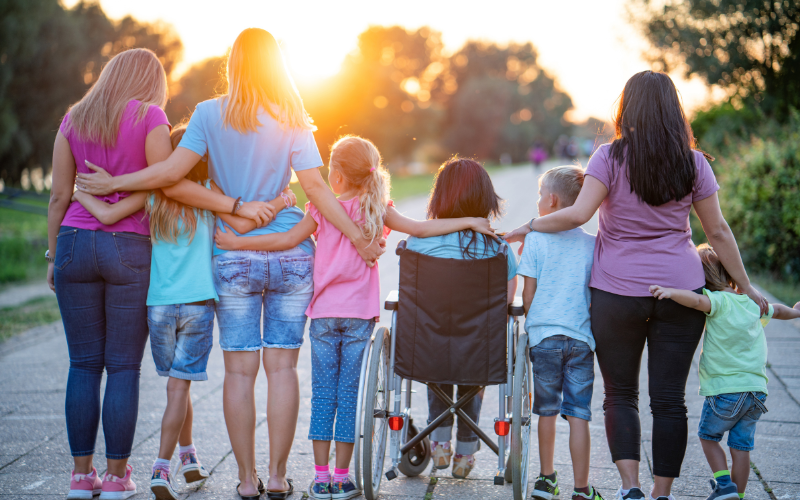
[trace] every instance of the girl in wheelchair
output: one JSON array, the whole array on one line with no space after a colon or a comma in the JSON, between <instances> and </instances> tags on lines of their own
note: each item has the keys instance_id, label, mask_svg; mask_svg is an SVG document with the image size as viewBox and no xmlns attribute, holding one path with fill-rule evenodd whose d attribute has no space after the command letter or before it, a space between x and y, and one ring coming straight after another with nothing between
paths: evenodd
<instances>
[{"instance_id":1,"label":"girl in wheelchair","mask_svg":"<svg viewBox=\"0 0 800 500\"><path fill-rule=\"evenodd\" d=\"M215 238L218 247L227 250L274 251L293 248L313 234L317 244L313 274L314 295L305 313L311 318L310 331L312 358L312 407L309 437L313 441L315 477L308 489L309 496L318 499L349 499L362 494L348 474L355 438L354 431L360 368L362 354L380 313L379 269L377 264L369 268L349 240L319 213L316 207L308 202L304 219L288 232L249 237L237 237L231 232L218 230ZM499 199L489 184L488 208L468 211L459 216L453 212L425 221L416 221L400 214L389 199L390 179L376 147L367 139L346 135L336 142L331 151L328 180L339 201L351 218L360 225L364 237L378 241L394 230L422 238L443 235L469 234L474 242L474 252L481 252L493 235L487 217L499 211ZM335 468L332 478L329 469L330 441L336 440ZM293 279L291 261L283 269L285 279Z\"/></svg>"},{"instance_id":2,"label":"girl in wheelchair","mask_svg":"<svg viewBox=\"0 0 800 500\"><path fill-rule=\"evenodd\" d=\"M485 169L475 161L453 157L439 168L428 206L428 220L451 220L462 217L475 217L485 220L500 216L502 199L496 194L491 180ZM473 230L460 230L433 237L409 237L407 243L407 249L440 258L463 259L479 259L492 257L497 253L499 242L486 234L480 234ZM466 478L475 465L474 454L478 451L480 444L478 437L469 427L459 425L456 436L455 457L451 474L456 478ZM434 465L438 469L449 468L452 455L451 442L454 417L451 417L431 433L431 443ZM509 247L507 276L508 282L508 303L513 302L517 285L516 272L517 263L513 252ZM428 388L429 411L428 424L445 411L448 406ZM473 399L462 408L475 423L479 421L483 392ZM438 385L449 397L453 397L453 385ZM458 399L473 387L458 385Z\"/></svg>"}]
</instances>

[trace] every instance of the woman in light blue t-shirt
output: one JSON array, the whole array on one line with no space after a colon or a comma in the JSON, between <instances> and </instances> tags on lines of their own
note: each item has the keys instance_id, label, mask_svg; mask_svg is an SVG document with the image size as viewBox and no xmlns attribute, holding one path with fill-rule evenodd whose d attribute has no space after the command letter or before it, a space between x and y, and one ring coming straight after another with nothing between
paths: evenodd
<instances>
[{"instance_id":1,"label":"woman in light blue t-shirt","mask_svg":"<svg viewBox=\"0 0 800 500\"><path fill-rule=\"evenodd\" d=\"M288 184L293 169L305 193L321 214L352 241L362 258L371 264L384 252L379 241L367 241L328 188L318 170L323 164L313 137L313 126L286 67L278 44L269 32L254 28L242 31L232 47L227 68L228 94L198 105L180 145L168 159L133 174L115 177L84 175L77 180L80 188L92 194L153 189L174 184L186 175L204 154L208 154L211 178L227 195L237 199L230 212L261 219L259 226L244 236L288 231L303 218L300 209L283 210L276 216L269 205L255 202L275 199ZM270 454L268 489L273 497L286 497L293 488L286 476L286 466L295 430L300 401L296 366L306 320L305 311L312 296L313 243L308 239L293 249L281 252L214 252L214 277L219 300L217 317L225 363L224 408L229 437L239 468L239 496L255 499L264 488L255 472L255 424L254 387L262 351L269 387L267 408ZM199 186L192 196L204 197L209 191ZM191 205L191 198L178 200Z\"/></svg>"},{"instance_id":2,"label":"woman in light blue t-shirt","mask_svg":"<svg viewBox=\"0 0 800 500\"><path fill-rule=\"evenodd\" d=\"M428 219L471 217L491 218L499 216L501 199L496 193L489 175L483 167L473 160L453 158L440 167L428 205ZM408 237L407 248L416 252L441 258L460 259L480 259L494 257L504 242L499 242L492 237L469 230L439 236L424 238ZM452 476L464 479L474 467L475 461L474 455L479 449L479 438L469 427L458 425ZM452 417L431 433L434 464L436 468L443 469L449 467L453 452L450 445L453 422ZM517 285L516 272L517 264L515 255L509 247L507 276L509 304L513 301ZM448 407L428 388L429 424L445 411ZM478 423L482 402L483 392L461 408L474 422ZM442 390L453 397L453 385L438 385ZM458 398L470 390L472 386L458 386Z\"/></svg>"}]
</instances>

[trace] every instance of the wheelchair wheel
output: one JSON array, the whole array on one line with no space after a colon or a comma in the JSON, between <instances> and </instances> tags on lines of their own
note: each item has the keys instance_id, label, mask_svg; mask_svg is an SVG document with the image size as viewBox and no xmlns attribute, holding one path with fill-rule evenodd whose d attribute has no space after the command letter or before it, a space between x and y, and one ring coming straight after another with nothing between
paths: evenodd
<instances>
[{"instance_id":1,"label":"wheelchair wheel","mask_svg":"<svg viewBox=\"0 0 800 500\"><path fill-rule=\"evenodd\" d=\"M528 356L528 345L527 334L521 334L518 341L513 383L511 445L512 485L513 483L514 500L527 500L528 482L528 474L531 432L532 425L531 412L532 401L531 396L531 368Z\"/></svg>"},{"instance_id":2,"label":"wheelchair wheel","mask_svg":"<svg viewBox=\"0 0 800 500\"><path fill-rule=\"evenodd\" d=\"M364 403L364 424L363 455L362 459L363 467L362 477L364 496L369 500L376 500L378 496L383 473L387 442L389 399L388 394L392 377L388 372L388 352L389 330L385 327L381 327L377 332L370 356L367 386Z\"/></svg>"},{"instance_id":3,"label":"wheelchair wheel","mask_svg":"<svg viewBox=\"0 0 800 500\"><path fill-rule=\"evenodd\" d=\"M402 456L398 468L406 477L416 477L426 470L431 460L431 447L429 438L427 437L420 441L417 445ZM408 441L418 434L417 428L412 423L409 423L408 434Z\"/></svg>"}]
</instances>

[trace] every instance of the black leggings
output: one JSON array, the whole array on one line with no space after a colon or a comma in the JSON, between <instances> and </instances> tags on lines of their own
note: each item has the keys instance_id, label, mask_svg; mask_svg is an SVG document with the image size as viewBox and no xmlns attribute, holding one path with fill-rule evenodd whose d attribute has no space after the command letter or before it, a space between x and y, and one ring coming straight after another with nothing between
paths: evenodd
<instances>
[{"instance_id":1,"label":"black leggings","mask_svg":"<svg viewBox=\"0 0 800 500\"><path fill-rule=\"evenodd\" d=\"M651 297L633 297L617 295L593 288L591 298L591 325L596 344L596 354L604 382L605 395L604 404L606 433L613 461L630 459L640 461L641 429L638 411L639 375L643 350L646 342L648 349L648 372L650 405L653 418L652 442L653 474L664 477L678 477L686 450L688 429L685 401L685 389L694 353L704 330L705 316L703 312L682 306L669 299L659 301Z\"/></svg>"}]
</instances>

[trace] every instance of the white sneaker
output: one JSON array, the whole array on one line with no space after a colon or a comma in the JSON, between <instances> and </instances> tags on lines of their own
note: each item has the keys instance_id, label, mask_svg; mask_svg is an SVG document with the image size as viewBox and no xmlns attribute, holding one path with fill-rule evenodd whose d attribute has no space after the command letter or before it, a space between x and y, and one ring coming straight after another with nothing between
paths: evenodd
<instances>
[{"instance_id":1,"label":"white sneaker","mask_svg":"<svg viewBox=\"0 0 800 500\"><path fill-rule=\"evenodd\" d=\"M673 495L654 497L653 497L652 493L652 489L649 495L650 500L676 500ZM737 495L738 497L738 492Z\"/></svg>"},{"instance_id":2,"label":"white sneaker","mask_svg":"<svg viewBox=\"0 0 800 500\"><path fill-rule=\"evenodd\" d=\"M180 455L180 460L179 473L182 474L186 483L191 483L208 478L210 474L207 471L199 461L195 453L185 453Z\"/></svg>"},{"instance_id":3,"label":"white sneaker","mask_svg":"<svg viewBox=\"0 0 800 500\"><path fill-rule=\"evenodd\" d=\"M169 474L164 472L162 469L156 469L153 474L150 487L155 499L158 500L178 500L178 495L171 483L171 479Z\"/></svg>"}]
</instances>

